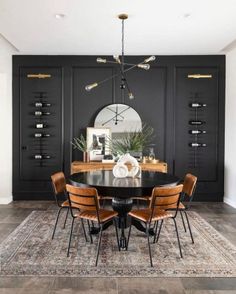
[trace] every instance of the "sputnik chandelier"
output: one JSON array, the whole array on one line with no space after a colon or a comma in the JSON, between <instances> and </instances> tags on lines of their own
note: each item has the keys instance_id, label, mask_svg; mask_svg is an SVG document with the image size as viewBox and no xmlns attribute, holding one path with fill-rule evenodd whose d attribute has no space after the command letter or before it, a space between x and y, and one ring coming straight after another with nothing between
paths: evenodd
<instances>
[{"instance_id":1,"label":"sputnik chandelier","mask_svg":"<svg viewBox=\"0 0 236 294\"><path fill-rule=\"evenodd\" d=\"M124 92L125 88L127 90L129 99L133 99L135 97L134 96L130 88L126 78L126 73L131 70L135 68L141 68L139 69L149 70L150 66L149 62L153 61L157 58L155 56L151 56L145 59L141 62L137 64L126 63L124 60L124 21L129 18L127 14L121 14L117 16L122 22L122 51L121 58L117 55L113 55L114 60L108 60L104 58L98 57L96 61L98 62L96 63L102 63L117 64L119 67L119 73L113 75L98 82L93 82L95 83L90 84L85 87L86 91L90 91L94 88L118 76L121 76L121 80L120 89L121 87L123 98L124 96Z\"/></svg>"}]
</instances>

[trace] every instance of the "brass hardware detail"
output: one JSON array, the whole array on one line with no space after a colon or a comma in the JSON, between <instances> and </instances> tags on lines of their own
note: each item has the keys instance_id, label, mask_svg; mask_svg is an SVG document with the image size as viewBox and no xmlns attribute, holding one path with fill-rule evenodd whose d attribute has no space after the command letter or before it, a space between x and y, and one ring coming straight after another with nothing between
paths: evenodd
<instances>
[{"instance_id":1,"label":"brass hardware detail","mask_svg":"<svg viewBox=\"0 0 236 294\"><path fill-rule=\"evenodd\" d=\"M38 73L40 74L27 74L27 78L36 78L40 79L51 78L51 74L44 74Z\"/></svg>"},{"instance_id":2,"label":"brass hardware detail","mask_svg":"<svg viewBox=\"0 0 236 294\"><path fill-rule=\"evenodd\" d=\"M212 74L188 74L188 78L200 79L201 78L212 78Z\"/></svg>"},{"instance_id":3,"label":"brass hardware detail","mask_svg":"<svg viewBox=\"0 0 236 294\"><path fill-rule=\"evenodd\" d=\"M119 19L124 20L128 19L128 14L122 13L124 14L119 14L118 17Z\"/></svg>"}]
</instances>

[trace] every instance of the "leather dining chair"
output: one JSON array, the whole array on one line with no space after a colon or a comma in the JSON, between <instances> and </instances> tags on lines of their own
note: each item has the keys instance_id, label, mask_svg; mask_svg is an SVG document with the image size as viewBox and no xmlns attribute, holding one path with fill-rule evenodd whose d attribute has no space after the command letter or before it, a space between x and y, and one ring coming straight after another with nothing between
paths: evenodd
<instances>
[{"instance_id":1,"label":"leather dining chair","mask_svg":"<svg viewBox=\"0 0 236 294\"><path fill-rule=\"evenodd\" d=\"M64 225L63 228L65 228L66 222L68 217L69 207L69 201L67 200L65 200L61 203L59 198L61 197L65 199L67 199L66 190L66 181L65 176L63 172L58 172L51 175L51 179L54 193L56 203L58 207L58 210L56 219L53 231L52 238L53 239L54 237L58 222L60 214L63 209L67 210L66 213L66 217L64 221Z\"/></svg>"},{"instance_id":2,"label":"leather dining chair","mask_svg":"<svg viewBox=\"0 0 236 294\"><path fill-rule=\"evenodd\" d=\"M146 235L148 243L150 262L151 267L153 267L152 256L151 250L150 243L149 231L152 225L160 221L161 221L159 228L158 235L157 230L158 226L155 226L155 232L154 239L153 243L159 242L158 241L164 219L172 219L174 223L180 254L181 258L183 257L181 247L176 220L180 198L181 193L183 189L183 185L181 183L180 185L168 187L155 187L152 192L150 203L148 208L133 210L128 213L131 217L143 222L146 226ZM131 229L131 225L129 229L128 240L128 244L130 239ZM169 212L168 207L176 207Z\"/></svg>"},{"instance_id":3,"label":"leather dining chair","mask_svg":"<svg viewBox=\"0 0 236 294\"><path fill-rule=\"evenodd\" d=\"M74 220L77 219L81 220L82 227L85 233L83 220L87 220L89 225L89 221L96 222L99 228L99 238L97 248L97 253L96 257L95 266L97 266L102 235L104 225L112 220L114 222L116 234L117 243L118 245L118 233L115 218L118 214L117 212L99 208L101 207L98 198L98 194L96 189L91 187L77 187L67 184L66 189L68 193L69 201L71 209L72 221L71 229L68 247L67 256L69 256L70 247L71 245L71 241L73 230ZM78 210L74 213L73 209L75 206Z\"/></svg>"},{"instance_id":4,"label":"leather dining chair","mask_svg":"<svg viewBox=\"0 0 236 294\"><path fill-rule=\"evenodd\" d=\"M181 199L181 201L179 204L179 210L183 224L183 225L185 232L187 231L186 228L184 219L183 214L183 212L186 218L189 231L192 242L193 244L194 242L194 240L190 224L187 212L188 208L189 209L194 196L195 188L196 190L197 177L189 173L185 175L183 186L183 191ZM182 201L187 201L186 204L183 204Z\"/></svg>"}]
</instances>

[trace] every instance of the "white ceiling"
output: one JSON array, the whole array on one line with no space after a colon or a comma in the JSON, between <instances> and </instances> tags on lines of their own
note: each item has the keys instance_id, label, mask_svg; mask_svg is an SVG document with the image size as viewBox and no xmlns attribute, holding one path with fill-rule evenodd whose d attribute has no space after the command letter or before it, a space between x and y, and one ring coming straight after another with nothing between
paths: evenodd
<instances>
[{"instance_id":1,"label":"white ceiling","mask_svg":"<svg viewBox=\"0 0 236 294\"><path fill-rule=\"evenodd\" d=\"M223 49L235 43L236 35L236 0L230 0L135 0L32 0L0 0L0 32L8 41L19 50L18 54L65 54L86 55L119 54L121 50L121 21L117 19L117 15L124 12L129 14L129 18L125 23L125 54L136 55L156 54L163 55L192 54L221 54ZM61 13L67 16L62 19L56 19L54 14ZM191 15L186 17L186 13Z\"/></svg>"}]
</instances>

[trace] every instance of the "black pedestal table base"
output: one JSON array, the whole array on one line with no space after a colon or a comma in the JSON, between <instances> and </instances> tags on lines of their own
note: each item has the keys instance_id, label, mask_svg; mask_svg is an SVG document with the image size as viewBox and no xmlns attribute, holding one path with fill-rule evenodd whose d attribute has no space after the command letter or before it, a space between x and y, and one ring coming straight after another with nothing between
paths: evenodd
<instances>
[{"instance_id":1,"label":"black pedestal table base","mask_svg":"<svg viewBox=\"0 0 236 294\"><path fill-rule=\"evenodd\" d=\"M120 234L119 241L119 248L125 250L127 250L127 239L125 235L125 228L129 227L131 225L130 220L130 219L127 214L131 211L133 202L134 201L130 198L123 199L121 198L113 198L112 201L112 206L114 210L114 211L118 212L118 217L116 220L121 232Z\"/></svg>"}]
</instances>

